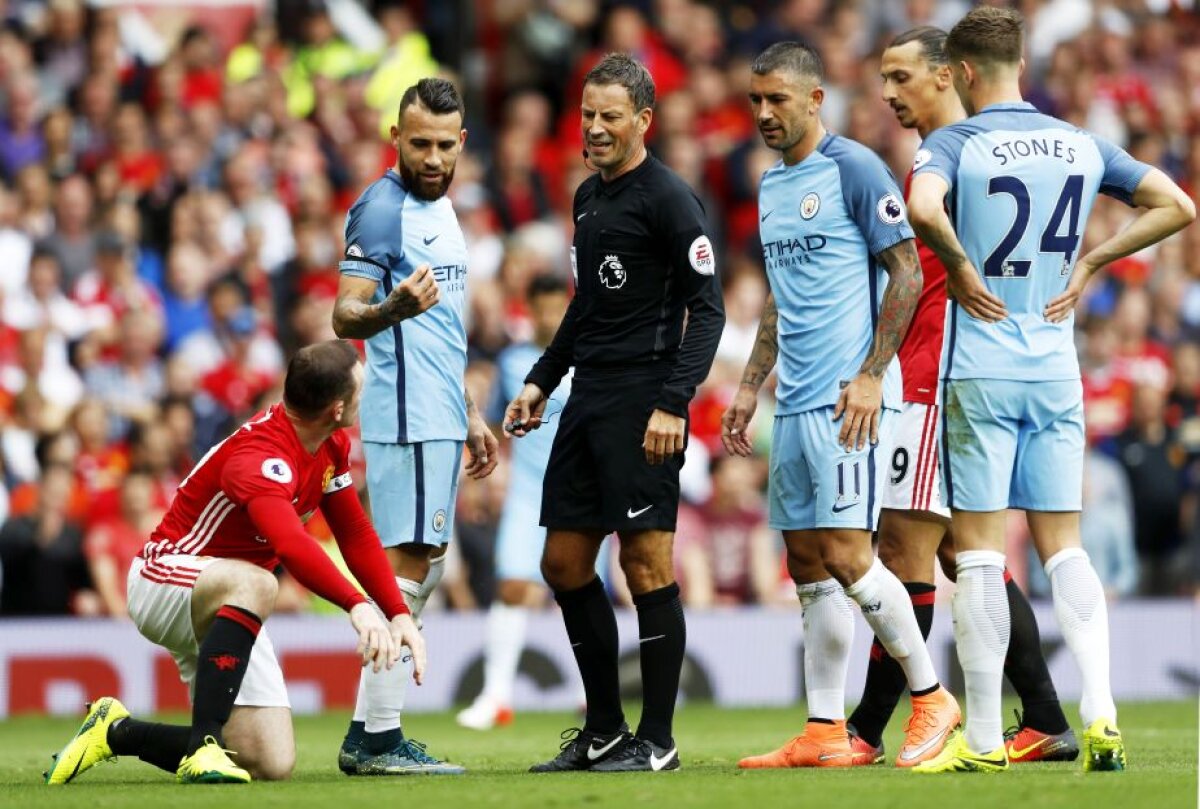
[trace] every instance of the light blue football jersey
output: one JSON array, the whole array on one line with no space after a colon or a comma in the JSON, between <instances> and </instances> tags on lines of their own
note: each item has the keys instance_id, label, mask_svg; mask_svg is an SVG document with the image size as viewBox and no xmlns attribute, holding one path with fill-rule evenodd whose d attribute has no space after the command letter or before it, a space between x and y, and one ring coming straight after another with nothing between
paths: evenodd
<instances>
[{"instance_id":1,"label":"light blue football jersey","mask_svg":"<svg viewBox=\"0 0 1200 809\"><path fill-rule=\"evenodd\" d=\"M571 390L572 374L568 372L550 396L543 414L544 425L512 443L511 469L509 485L509 492L540 503L543 480L562 413ZM498 423L502 420L505 408L523 389L526 375L543 353L543 349L531 343L519 343L506 348L497 357L497 382L488 420Z\"/></svg>"},{"instance_id":2,"label":"light blue football jersey","mask_svg":"<svg viewBox=\"0 0 1200 809\"><path fill-rule=\"evenodd\" d=\"M952 300L947 308L946 339L942 360L943 379L987 378L1026 381L1078 380L1080 375L1073 337L1074 315L1059 323L1050 323L1042 316L1046 305L1064 290L1081 249L1082 233L1098 192L1130 203L1132 194L1150 168L1115 146L1070 124L1040 113L1029 103L992 104L973 117L935 131L923 142L914 162L913 176L933 172L948 182L947 207L959 240L990 292L1004 300L1009 317L994 325L972 318Z\"/></svg>"},{"instance_id":3,"label":"light blue football jersey","mask_svg":"<svg viewBox=\"0 0 1200 809\"><path fill-rule=\"evenodd\" d=\"M405 444L436 440L465 440L468 431L463 387L468 348L464 322L467 276L467 248L452 205L447 196L428 203L409 193L399 175L391 170L366 189L348 212L346 224L346 255L339 265L341 273L380 282L371 302L380 303L421 264L430 264L440 291L440 301L433 308L368 338L366 376L360 414L363 441Z\"/></svg>"},{"instance_id":4,"label":"light blue football jersey","mask_svg":"<svg viewBox=\"0 0 1200 809\"><path fill-rule=\"evenodd\" d=\"M912 236L897 183L879 156L857 142L831 134L822 139L816 150L794 166L778 163L764 173L759 192L760 237L770 285L778 311L777 415L790 415L836 405L842 387L857 375L873 341L888 273L874 256ZM894 410L901 406L900 364L894 360L885 373L883 405Z\"/></svg>"}]
</instances>

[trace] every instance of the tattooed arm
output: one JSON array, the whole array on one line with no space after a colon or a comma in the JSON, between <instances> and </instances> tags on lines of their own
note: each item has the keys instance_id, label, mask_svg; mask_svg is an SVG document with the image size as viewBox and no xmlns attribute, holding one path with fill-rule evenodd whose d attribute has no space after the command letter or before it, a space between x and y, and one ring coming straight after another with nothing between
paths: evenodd
<instances>
[{"instance_id":1,"label":"tattooed arm","mask_svg":"<svg viewBox=\"0 0 1200 809\"><path fill-rule=\"evenodd\" d=\"M881 252L876 258L884 265L890 279L885 291L872 347L859 372L881 379L903 340L916 309L923 286L923 276L918 254L913 239L907 239Z\"/></svg>"},{"instance_id":2,"label":"tattooed arm","mask_svg":"<svg viewBox=\"0 0 1200 809\"><path fill-rule=\"evenodd\" d=\"M406 279L395 287L380 304L371 304L379 282L370 279L345 274L341 275L332 320L335 333L340 338L366 339L408 318L414 317L426 311L439 301L439 290L429 265L421 265Z\"/></svg>"},{"instance_id":3,"label":"tattooed arm","mask_svg":"<svg viewBox=\"0 0 1200 809\"><path fill-rule=\"evenodd\" d=\"M778 352L778 312L773 293L768 296L761 316L754 347L744 373L737 393L722 417L722 440L727 452L748 457L753 453L753 447L747 435L747 428L756 409L758 392L776 364Z\"/></svg>"},{"instance_id":4,"label":"tattooed arm","mask_svg":"<svg viewBox=\"0 0 1200 809\"><path fill-rule=\"evenodd\" d=\"M849 451L861 450L867 441L877 444L882 405L882 389L884 376L902 341L916 309L923 283L921 267L914 239L904 239L875 256L886 268L890 277L884 296L872 346L856 377L842 389L833 416L834 420L843 419L838 442Z\"/></svg>"}]
</instances>

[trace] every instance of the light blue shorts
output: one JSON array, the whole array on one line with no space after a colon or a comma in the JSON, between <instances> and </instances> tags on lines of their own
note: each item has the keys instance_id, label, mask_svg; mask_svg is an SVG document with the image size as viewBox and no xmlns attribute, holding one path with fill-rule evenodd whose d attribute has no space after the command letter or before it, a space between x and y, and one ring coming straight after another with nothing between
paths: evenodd
<instances>
[{"instance_id":1,"label":"light blue shorts","mask_svg":"<svg viewBox=\"0 0 1200 809\"><path fill-rule=\"evenodd\" d=\"M540 566L548 530L539 525L542 498L540 480L537 486L518 486L513 480L503 506L494 552L496 579L501 580L512 579L542 583L543 579ZM597 558L596 569L597 574L605 584L609 583L609 557L612 549L606 545L601 548Z\"/></svg>"},{"instance_id":2,"label":"light blue shorts","mask_svg":"<svg viewBox=\"0 0 1200 809\"><path fill-rule=\"evenodd\" d=\"M776 530L805 530L819 528L850 528L873 531L877 525L887 460L891 455L892 431L896 412L882 410L879 431L879 444L849 453L837 443L842 423L832 421L833 407L825 407L797 414L776 417L773 429L769 479L769 525Z\"/></svg>"},{"instance_id":3,"label":"light blue shorts","mask_svg":"<svg viewBox=\"0 0 1200 809\"><path fill-rule=\"evenodd\" d=\"M456 496L464 443L450 440L441 440L410 444L390 444L363 442L372 518L384 548L409 543L444 545L449 541L452 534Z\"/></svg>"},{"instance_id":4,"label":"light blue shorts","mask_svg":"<svg viewBox=\"0 0 1200 809\"><path fill-rule=\"evenodd\" d=\"M1013 508L1038 511L1080 511L1082 506L1082 477L1085 443L1081 380L1030 382L987 379L946 380L943 387L942 444L946 504L953 509L983 512Z\"/></svg>"},{"instance_id":5,"label":"light blue shorts","mask_svg":"<svg viewBox=\"0 0 1200 809\"><path fill-rule=\"evenodd\" d=\"M540 566L547 530L539 525L541 506L540 485L535 497L529 490L521 490L517 487L510 487L510 492L505 500L498 530L495 548L495 566L496 576L498 580L512 579L537 582L543 582Z\"/></svg>"}]
</instances>

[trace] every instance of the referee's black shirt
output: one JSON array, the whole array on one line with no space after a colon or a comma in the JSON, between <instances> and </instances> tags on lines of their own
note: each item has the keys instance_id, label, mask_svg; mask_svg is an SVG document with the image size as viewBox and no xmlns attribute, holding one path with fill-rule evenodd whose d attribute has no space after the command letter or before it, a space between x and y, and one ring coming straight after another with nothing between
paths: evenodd
<instances>
[{"instance_id":1,"label":"referee's black shirt","mask_svg":"<svg viewBox=\"0 0 1200 809\"><path fill-rule=\"evenodd\" d=\"M660 369L667 375L655 407L678 416L686 416L689 402L709 372L724 325L723 300L703 207L687 184L650 154L639 166L608 183L595 174L581 184L574 197L575 231L571 255L576 292L554 339L525 380L550 393L573 364L580 379L621 370Z\"/></svg>"}]
</instances>

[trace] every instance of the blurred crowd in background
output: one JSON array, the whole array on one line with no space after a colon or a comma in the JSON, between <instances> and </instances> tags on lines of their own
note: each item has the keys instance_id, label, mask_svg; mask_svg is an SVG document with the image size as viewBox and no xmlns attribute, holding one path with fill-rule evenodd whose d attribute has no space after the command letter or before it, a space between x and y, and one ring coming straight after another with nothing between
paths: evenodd
<instances>
[{"instance_id":1,"label":"blurred crowd in background","mask_svg":"<svg viewBox=\"0 0 1200 809\"><path fill-rule=\"evenodd\" d=\"M741 2L550 0L247 3L245 8L166 2L172 13L149 19L117 2L91 7L80 0L0 0L0 614L124 615L124 573L196 459L263 404L278 398L285 359L299 346L329 338L346 209L396 158L385 136L405 87L435 72L455 79L466 97L468 140L450 191L469 246L470 389L481 403L492 397L497 352L531 335L524 297L530 278L545 272L569 278L571 194L588 172L581 158L578 104L583 74L605 51L629 51L650 67L659 91L650 148L699 192L716 237L729 320L712 373L694 401L677 546L680 579L690 606L783 602L789 597L779 538L765 528L765 461L773 408L768 384L754 424L758 459L721 458L718 423L749 355L767 289L757 236L756 191L759 175L778 158L761 145L746 99L751 58L774 40L799 39L817 47L826 65L824 123L876 149L902 178L918 144L879 99L878 56L892 36L918 24L950 27L971 4L954 0L745 0ZM1191 228L1158 248L1116 263L1092 284L1076 318L1090 438L1083 519L1084 541L1112 597L1194 595L1200 555L1200 230ZM1016 3L1029 22L1024 92L1042 110L1093 130L1164 170L1193 194L1200 179L1200 17L1184 0L1028 0ZM454 569L445 596L450 608L482 606L492 597L491 548L507 481L505 464L490 479L461 487ZM1029 558L1023 515L1013 514L1009 561L1037 596L1049 589ZM1085 242L1091 246L1126 224L1130 210L1102 198L1090 219ZM293 584L282 591L281 610L312 608L309 596Z\"/></svg>"}]
</instances>

